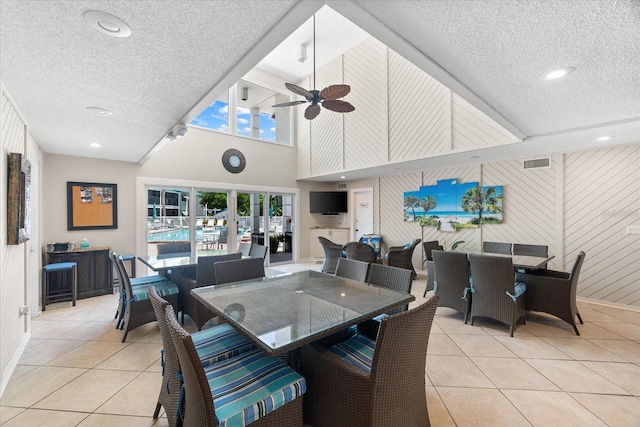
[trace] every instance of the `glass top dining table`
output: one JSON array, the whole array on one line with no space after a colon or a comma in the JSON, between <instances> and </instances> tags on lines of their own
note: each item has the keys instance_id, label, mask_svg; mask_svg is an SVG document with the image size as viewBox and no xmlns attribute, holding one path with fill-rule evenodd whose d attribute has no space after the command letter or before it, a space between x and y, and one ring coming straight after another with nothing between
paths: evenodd
<instances>
[{"instance_id":1,"label":"glass top dining table","mask_svg":"<svg viewBox=\"0 0 640 427\"><path fill-rule=\"evenodd\" d=\"M191 294L206 307L213 312L223 317L237 329L251 339L268 354L275 355L301 347L305 344L346 329L350 326L398 307L405 305L414 300L414 296L348 279L314 271L302 271L222 285L202 287L191 290Z\"/></svg>"},{"instance_id":2,"label":"glass top dining table","mask_svg":"<svg viewBox=\"0 0 640 427\"><path fill-rule=\"evenodd\" d=\"M195 252L175 253L159 255L139 256L138 259L154 271L159 272L177 268L196 267L198 257L202 256L221 255L228 253L226 249L224 250L202 250Z\"/></svg>"}]
</instances>

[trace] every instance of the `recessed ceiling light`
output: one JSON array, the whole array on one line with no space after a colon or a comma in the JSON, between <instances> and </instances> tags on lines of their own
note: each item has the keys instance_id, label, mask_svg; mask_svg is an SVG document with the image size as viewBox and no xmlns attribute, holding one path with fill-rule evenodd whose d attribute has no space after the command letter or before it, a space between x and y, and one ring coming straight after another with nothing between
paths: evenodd
<instances>
[{"instance_id":1,"label":"recessed ceiling light","mask_svg":"<svg viewBox=\"0 0 640 427\"><path fill-rule=\"evenodd\" d=\"M344 176L340 176L341 179L346 179L346 176L342 175Z\"/></svg>"},{"instance_id":2,"label":"recessed ceiling light","mask_svg":"<svg viewBox=\"0 0 640 427\"><path fill-rule=\"evenodd\" d=\"M597 138L597 141L606 141L610 139L612 137L606 136L602 136Z\"/></svg>"},{"instance_id":3,"label":"recessed ceiling light","mask_svg":"<svg viewBox=\"0 0 640 427\"><path fill-rule=\"evenodd\" d=\"M90 146L96 148L102 147L101 146L101 144L97 143L93 142L95 143L91 143Z\"/></svg>"},{"instance_id":4,"label":"recessed ceiling light","mask_svg":"<svg viewBox=\"0 0 640 427\"><path fill-rule=\"evenodd\" d=\"M86 11L83 16L86 22L95 29L105 34L115 37L127 37L131 35L131 29L125 22L118 18L105 12L97 11Z\"/></svg>"},{"instance_id":5,"label":"recessed ceiling light","mask_svg":"<svg viewBox=\"0 0 640 427\"><path fill-rule=\"evenodd\" d=\"M543 80L553 80L564 77L565 76L575 71L575 67L564 67L559 69L553 70L544 74L540 77Z\"/></svg>"},{"instance_id":6,"label":"recessed ceiling light","mask_svg":"<svg viewBox=\"0 0 640 427\"><path fill-rule=\"evenodd\" d=\"M98 107L86 107L86 109L92 112L97 115L105 116L109 116L112 115L112 112L108 110Z\"/></svg>"}]
</instances>

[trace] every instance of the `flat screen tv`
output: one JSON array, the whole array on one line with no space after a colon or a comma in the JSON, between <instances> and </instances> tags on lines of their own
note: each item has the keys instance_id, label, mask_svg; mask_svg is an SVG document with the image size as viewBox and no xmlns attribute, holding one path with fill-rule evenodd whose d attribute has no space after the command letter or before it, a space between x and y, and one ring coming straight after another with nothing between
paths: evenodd
<instances>
[{"instance_id":1,"label":"flat screen tv","mask_svg":"<svg viewBox=\"0 0 640 427\"><path fill-rule=\"evenodd\" d=\"M335 215L347 212L348 205L347 200L347 192L343 191L310 191L310 213L314 214Z\"/></svg>"}]
</instances>

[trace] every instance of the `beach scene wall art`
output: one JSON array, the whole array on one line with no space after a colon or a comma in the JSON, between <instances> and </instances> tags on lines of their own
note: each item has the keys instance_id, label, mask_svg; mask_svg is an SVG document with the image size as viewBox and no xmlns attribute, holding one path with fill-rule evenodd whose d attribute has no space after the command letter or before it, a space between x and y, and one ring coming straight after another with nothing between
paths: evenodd
<instances>
[{"instance_id":1,"label":"beach scene wall art","mask_svg":"<svg viewBox=\"0 0 640 427\"><path fill-rule=\"evenodd\" d=\"M409 222L416 222L422 226L435 227L444 232L454 232L459 229L466 228L477 228L482 224L503 224L503 197L502 186L491 186L481 187L478 182L457 183L456 179L438 180L435 185L423 186L417 191L404 192L404 221Z\"/></svg>"}]
</instances>

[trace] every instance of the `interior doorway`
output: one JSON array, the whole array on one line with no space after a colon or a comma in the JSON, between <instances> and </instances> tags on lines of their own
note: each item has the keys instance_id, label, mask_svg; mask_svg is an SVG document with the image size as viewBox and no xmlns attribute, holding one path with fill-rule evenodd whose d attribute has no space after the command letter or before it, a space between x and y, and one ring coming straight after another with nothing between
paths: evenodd
<instances>
[{"instance_id":1,"label":"interior doorway","mask_svg":"<svg viewBox=\"0 0 640 427\"><path fill-rule=\"evenodd\" d=\"M375 233L374 232L373 188L351 189L352 210L352 222L353 226L352 230L352 240L358 241L362 235Z\"/></svg>"}]
</instances>

